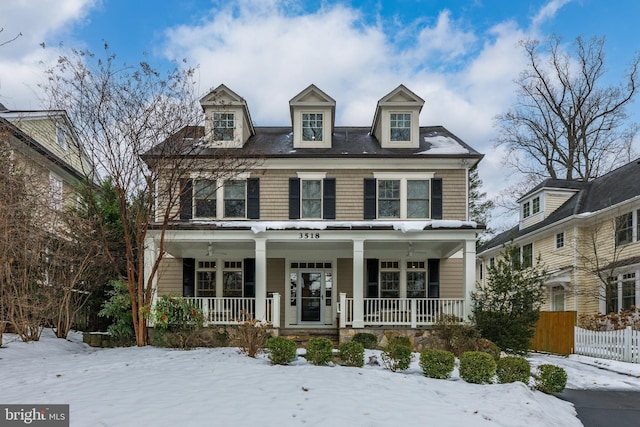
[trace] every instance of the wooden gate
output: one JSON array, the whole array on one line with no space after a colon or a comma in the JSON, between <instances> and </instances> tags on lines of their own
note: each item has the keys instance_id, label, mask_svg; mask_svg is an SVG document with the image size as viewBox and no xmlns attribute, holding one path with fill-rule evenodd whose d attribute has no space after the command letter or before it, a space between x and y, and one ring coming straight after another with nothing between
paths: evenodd
<instances>
[{"instance_id":1,"label":"wooden gate","mask_svg":"<svg viewBox=\"0 0 640 427\"><path fill-rule=\"evenodd\" d=\"M572 354L574 345L574 328L576 324L577 315L575 311L566 311L562 312L540 312L540 317L536 325L535 333L531 343L531 349L535 351L539 351L565 355Z\"/></svg>"}]
</instances>

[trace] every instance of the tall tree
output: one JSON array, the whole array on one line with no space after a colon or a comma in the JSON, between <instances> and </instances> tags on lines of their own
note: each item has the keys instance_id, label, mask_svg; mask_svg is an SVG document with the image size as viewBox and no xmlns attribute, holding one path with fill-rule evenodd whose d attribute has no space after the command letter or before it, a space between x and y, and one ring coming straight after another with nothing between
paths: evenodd
<instances>
[{"instance_id":1,"label":"tall tree","mask_svg":"<svg viewBox=\"0 0 640 427\"><path fill-rule=\"evenodd\" d=\"M194 70L177 68L167 73L160 73L145 62L134 65L120 64L106 44L103 58L86 51L73 51L68 55L60 57L57 64L47 72L49 80L44 88L52 104L49 108L66 110L75 126L80 143L88 153L98 174L111 177L115 189L124 245L125 278L131 301L131 308L137 345L147 345L147 317L152 301L153 284L166 254L165 234L174 220L178 219L182 197L188 188L183 178L191 173L205 174L213 180L224 176L228 179L247 169L249 162L228 155L228 150L222 149L206 164L196 168L197 152L208 136L201 134L198 126L204 118L195 93ZM150 226L160 234L154 243L156 251L146 251ZM153 148L154 157L146 163L141 158ZM119 264L109 244L104 245L110 252L114 265ZM88 196L89 201L97 199Z\"/></svg>"},{"instance_id":2,"label":"tall tree","mask_svg":"<svg viewBox=\"0 0 640 427\"><path fill-rule=\"evenodd\" d=\"M469 213L470 219L480 224L487 225L491 209L494 207L494 202L486 199L486 192L481 191L482 185L482 180L480 179L477 166L469 171L468 183L469 187ZM483 243L484 236L491 233L491 230L487 228L484 232L480 234L477 244L479 245Z\"/></svg>"},{"instance_id":3,"label":"tall tree","mask_svg":"<svg viewBox=\"0 0 640 427\"><path fill-rule=\"evenodd\" d=\"M637 81L640 56L634 58L621 84L609 86L604 83L605 69L604 37L585 40L580 37L576 38L572 52L565 50L558 36L553 36L544 44L536 40L526 40L521 42L528 64L517 80L517 100L510 110L496 117L496 123L499 129L497 144L505 146L508 150L507 163L534 182L539 182L544 177L588 180L601 175L621 164L632 160L631 143L637 131L637 125L628 123L627 107L637 92Z\"/></svg>"}]
</instances>

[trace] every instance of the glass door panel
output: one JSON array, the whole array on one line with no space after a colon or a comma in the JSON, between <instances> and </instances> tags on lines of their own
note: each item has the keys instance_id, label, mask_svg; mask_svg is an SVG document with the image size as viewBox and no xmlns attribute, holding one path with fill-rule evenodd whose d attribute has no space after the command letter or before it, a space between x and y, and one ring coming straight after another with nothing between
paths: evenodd
<instances>
[{"instance_id":1,"label":"glass door panel","mask_svg":"<svg viewBox=\"0 0 640 427\"><path fill-rule=\"evenodd\" d=\"M300 300L300 311L301 321L308 322L319 322L322 320L321 315L323 286L322 285L322 278L323 274L320 272L301 272L299 278Z\"/></svg>"}]
</instances>

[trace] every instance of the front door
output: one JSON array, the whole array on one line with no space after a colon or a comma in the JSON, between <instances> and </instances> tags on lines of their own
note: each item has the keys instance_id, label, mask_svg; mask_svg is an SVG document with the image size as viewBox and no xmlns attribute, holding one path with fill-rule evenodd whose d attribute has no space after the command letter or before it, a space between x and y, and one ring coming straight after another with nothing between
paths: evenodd
<instances>
[{"instance_id":1,"label":"front door","mask_svg":"<svg viewBox=\"0 0 640 427\"><path fill-rule=\"evenodd\" d=\"M321 323L323 320L323 312L324 288L323 271L301 271L299 275L298 285L299 305L299 317L302 322L308 322Z\"/></svg>"}]
</instances>

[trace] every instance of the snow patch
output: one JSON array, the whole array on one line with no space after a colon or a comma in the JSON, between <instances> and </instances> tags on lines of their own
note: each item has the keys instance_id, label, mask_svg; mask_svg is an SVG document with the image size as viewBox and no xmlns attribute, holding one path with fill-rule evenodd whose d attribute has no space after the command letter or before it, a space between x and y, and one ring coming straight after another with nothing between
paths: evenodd
<instances>
[{"instance_id":1,"label":"snow patch","mask_svg":"<svg viewBox=\"0 0 640 427\"><path fill-rule=\"evenodd\" d=\"M416 154L469 154L469 150L460 145L456 140L451 137L442 135L437 135L433 136L425 136L423 140L431 145L429 149Z\"/></svg>"}]
</instances>

